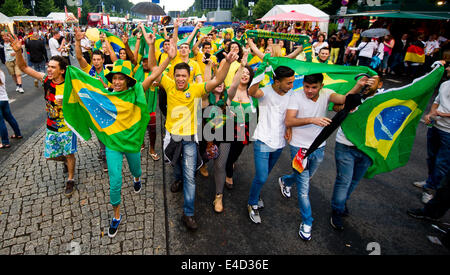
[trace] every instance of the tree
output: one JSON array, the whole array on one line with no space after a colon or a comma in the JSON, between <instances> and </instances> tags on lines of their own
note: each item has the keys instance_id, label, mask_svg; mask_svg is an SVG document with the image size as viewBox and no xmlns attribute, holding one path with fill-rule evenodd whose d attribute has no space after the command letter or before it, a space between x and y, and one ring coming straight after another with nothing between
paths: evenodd
<instances>
[{"instance_id":1,"label":"tree","mask_svg":"<svg viewBox=\"0 0 450 275\"><path fill-rule=\"evenodd\" d=\"M29 9L24 8L23 1L24 0L5 0L4 4L0 7L0 11L4 14L9 17L16 16L21 16L26 15L29 10Z\"/></svg>"},{"instance_id":2,"label":"tree","mask_svg":"<svg viewBox=\"0 0 450 275\"><path fill-rule=\"evenodd\" d=\"M253 14L254 18L258 19L263 17L273 6L273 4L272 0L260 0L256 3L254 7Z\"/></svg>"},{"instance_id":3,"label":"tree","mask_svg":"<svg viewBox=\"0 0 450 275\"><path fill-rule=\"evenodd\" d=\"M40 16L45 17L52 12L57 12L62 11L58 8L57 8L54 2L54 0L42 0L40 1L36 1L37 4L35 8L35 12L36 16Z\"/></svg>"},{"instance_id":4,"label":"tree","mask_svg":"<svg viewBox=\"0 0 450 275\"><path fill-rule=\"evenodd\" d=\"M238 5L234 7L231 11L232 11L232 17L237 20L242 21L242 20L246 20L248 16L248 8L244 5L244 1L243 0L239 0Z\"/></svg>"},{"instance_id":5,"label":"tree","mask_svg":"<svg viewBox=\"0 0 450 275\"><path fill-rule=\"evenodd\" d=\"M317 8L321 10L325 10L326 9L333 4L331 0L289 0L288 3L289 4L310 4Z\"/></svg>"}]
</instances>

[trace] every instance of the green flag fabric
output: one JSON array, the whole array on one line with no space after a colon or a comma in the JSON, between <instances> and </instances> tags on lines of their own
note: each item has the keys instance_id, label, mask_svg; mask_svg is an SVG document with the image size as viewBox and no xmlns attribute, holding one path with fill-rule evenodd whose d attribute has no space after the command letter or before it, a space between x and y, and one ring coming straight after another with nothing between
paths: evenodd
<instances>
[{"instance_id":1,"label":"green flag fabric","mask_svg":"<svg viewBox=\"0 0 450 275\"><path fill-rule=\"evenodd\" d=\"M150 119L148 111L147 101L142 86L138 84L125 91L119 92L112 92L104 88L103 84L98 80L90 76L74 66L68 66L66 71L63 104L63 109L66 123L82 140L89 140L91 137L91 130L95 133L99 140L107 147L113 150L121 152L139 152L144 139L147 126Z\"/></svg>"},{"instance_id":2,"label":"green flag fabric","mask_svg":"<svg viewBox=\"0 0 450 275\"><path fill-rule=\"evenodd\" d=\"M273 84L273 72L280 66L287 66L295 71L295 80L293 90L298 91L303 90L303 81L304 75L319 73L323 73L324 77L324 87L331 89L340 94L345 94L354 87L356 83L355 76L361 73L366 73L370 75L376 75L376 72L365 66L350 66L332 65L320 63L314 63L301 61L284 57L270 57L270 55L266 54L255 75L252 84L260 82L260 87Z\"/></svg>"},{"instance_id":3,"label":"green flag fabric","mask_svg":"<svg viewBox=\"0 0 450 275\"><path fill-rule=\"evenodd\" d=\"M438 66L428 74L420 78L416 79L410 84L403 87L390 89L376 94L362 103L355 112L351 113L344 121L341 126L346 137L360 150L366 154L372 159L372 163L365 175L366 178L371 178L375 175L393 170L404 165L408 162L416 133L416 129L422 114L426 108L431 96L432 96L444 73L444 66Z\"/></svg>"}]
</instances>

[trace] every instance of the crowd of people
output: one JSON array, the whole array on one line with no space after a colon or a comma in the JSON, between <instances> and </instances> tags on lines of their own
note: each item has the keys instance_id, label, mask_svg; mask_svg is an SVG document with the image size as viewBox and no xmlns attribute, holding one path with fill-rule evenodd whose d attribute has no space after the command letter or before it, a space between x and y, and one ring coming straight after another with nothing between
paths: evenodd
<instances>
[{"instance_id":1,"label":"crowd of people","mask_svg":"<svg viewBox=\"0 0 450 275\"><path fill-rule=\"evenodd\" d=\"M344 106L347 96L357 93L366 86L365 95L370 98L383 87L383 75L393 73L398 74L411 72L417 75L426 71L417 64L405 62L405 54L409 44L416 43L407 33L398 38L390 35L378 38L361 38L361 29L356 28L350 34L345 27L329 35L317 28L313 30L300 29L293 25L287 28L275 27L269 30L274 32L309 35L313 53L312 62L332 64L369 66L378 71L378 76L360 78L352 89L343 95L324 87L324 77L321 73L304 76L302 92L292 92L296 74L292 68L280 66L273 71L273 83L262 88L254 81L255 71L248 63L250 54L262 61L266 55L306 61L304 44L270 38L242 39L246 29L244 25L236 29L213 30L205 34L195 32L203 27L201 23L196 25L185 43L178 45L181 22L175 19L172 33L163 28L153 28L151 32L142 24L128 28L112 28L125 46L117 55L106 35L100 33L101 49L94 49L94 42L87 39L85 30L78 28L69 31L53 30L50 37L41 38L38 30L21 40L17 34L2 32L7 68L17 86L16 91L23 93L21 73L25 73L44 86L47 116L44 154L47 160L63 161L67 178L64 194L69 198L76 189L75 170L77 146L77 136L66 124L64 118L63 99L66 68L71 64L70 56L75 56L82 71L99 80L110 93L132 91L145 95L149 107L150 121L147 128L150 138L149 155L155 162L161 158L155 150L156 132L156 109L158 105L164 120L164 160L173 164L175 180L170 185L171 192L183 192L184 200L182 221L188 229L197 230L194 205L196 189L195 178L197 169L205 177L209 176L207 165L212 161L216 190L212 205L215 212L224 212L223 196L224 188L233 189L234 167L244 148L253 142L255 175L251 184L247 205L250 220L255 223L262 223L260 211L264 206L261 193L269 174L279 158L284 147L289 144L291 158L300 150L308 149L322 129L332 122L327 116L329 103L334 103L336 111ZM371 164L372 160L347 139L343 131L339 129L336 138L335 156L337 172L330 208L330 224L334 229L344 230L343 217L349 215L347 201ZM448 82L442 86L427 120L437 120L432 128L434 140L439 140L430 153L428 180L419 186L427 190L437 190L441 181L448 172L449 163L450 107ZM141 191L141 153L144 147L135 152L113 150L99 140L99 158L105 171L109 175L110 199L114 212L107 235L115 237L122 219L120 208L121 200L123 155L127 160L136 194ZM291 198L291 187L296 183L301 221L298 232L302 240L310 240L314 218L309 200L309 183L324 157L325 141L308 159L304 172L293 171L291 175L280 175L278 181L282 197ZM0 71L0 128L3 148L9 147L8 135L4 121L8 121L14 130L13 138L21 138L20 128L9 110L4 73ZM426 43L422 34L417 37L426 52L425 67L439 59L437 52L449 42L443 37L432 34ZM138 45L133 51L128 42L135 35L140 43L148 43L149 49L145 56L138 58ZM211 127L213 138L198 139L199 128ZM155 47L156 35L164 37L160 50ZM208 114L201 117L196 116L198 107ZM424 190L428 195L427 204L434 195ZM257 127L251 132L252 122ZM231 120L232 127L225 126ZM48 58L46 46L51 53Z\"/></svg>"}]
</instances>

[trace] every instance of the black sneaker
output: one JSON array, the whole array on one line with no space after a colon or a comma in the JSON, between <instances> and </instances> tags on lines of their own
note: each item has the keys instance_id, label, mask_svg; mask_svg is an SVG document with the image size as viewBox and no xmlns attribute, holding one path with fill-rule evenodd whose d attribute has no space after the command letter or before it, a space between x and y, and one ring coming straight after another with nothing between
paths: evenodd
<instances>
[{"instance_id":1,"label":"black sneaker","mask_svg":"<svg viewBox=\"0 0 450 275\"><path fill-rule=\"evenodd\" d=\"M111 221L111 223L108 232L108 236L111 238L115 237L115 236L117 233L119 225L121 221L121 215L118 221L114 217Z\"/></svg>"},{"instance_id":2,"label":"black sneaker","mask_svg":"<svg viewBox=\"0 0 450 275\"><path fill-rule=\"evenodd\" d=\"M342 215L336 212L337 211L332 211L332 213L330 221L331 226L335 229L338 230L342 231L344 229L342 219Z\"/></svg>"},{"instance_id":3,"label":"black sneaker","mask_svg":"<svg viewBox=\"0 0 450 275\"><path fill-rule=\"evenodd\" d=\"M173 182L170 187L171 192L176 193L176 192L180 192L182 190L183 186L183 185L182 181L178 180L178 181Z\"/></svg>"},{"instance_id":4,"label":"black sneaker","mask_svg":"<svg viewBox=\"0 0 450 275\"><path fill-rule=\"evenodd\" d=\"M71 196L74 192L75 188L74 189L75 181L73 180L69 180L66 182L66 186L64 194L66 197L70 198Z\"/></svg>"},{"instance_id":5,"label":"black sneaker","mask_svg":"<svg viewBox=\"0 0 450 275\"><path fill-rule=\"evenodd\" d=\"M420 208L418 209L411 209L407 210L407 214L412 217L419 219L423 219L433 221L437 221L438 219L431 217L426 215L424 209Z\"/></svg>"},{"instance_id":6,"label":"black sneaker","mask_svg":"<svg viewBox=\"0 0 450 275\"><path fill-rule=\"evenodd\" d=\"M139 177L139 181L135 182L133 177L134 189L135 193L139 193L141 190L142 186L140 178Z\"/></svg>"},{"instance_id":7,"label":"black sneaker","mask_svg":"<svg viewBox=\"0 0 450 275\"><path fill-rule=\"evenodd\" d=\"M182 219L183 224L189 229L189 230L194 231L198 229L198 226L193 216L187 216L183 214Z\"/></svg>"}]
</instances>

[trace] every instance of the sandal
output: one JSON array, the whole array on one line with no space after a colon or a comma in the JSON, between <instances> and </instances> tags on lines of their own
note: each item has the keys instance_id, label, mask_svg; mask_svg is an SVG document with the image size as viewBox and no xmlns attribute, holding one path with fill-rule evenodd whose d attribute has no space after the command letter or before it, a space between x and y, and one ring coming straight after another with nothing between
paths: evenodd
<instances>
[{"instance_id":1,"label":"sandal","mask_svg":"<svg viewBox=\"0 0 450 275\"><path fill-rule=\"evenodd\" d=\"M24 136L19 136L13 135L9 138L14 139L22 139L23 137Z\"/></svg>"},{"instance_id":2,"label":"sandal","mask_svg":"<svg viewBox=\"0 0 450 275\"><path fill-rule=\"evenodd\" d=\"M225 184L225 185L228 190L232 190L233 189L233 185L235 184L231 183L229 183L226 179ZM231 181L232 183L232 178Z\"/></svg>"},{"instance_id":3,"label":"sandal","mask_svg":"<svg viewBox=\"0 0 450 275\"><path fill-rule=\"evenodd\" d=\"M150 155L154 161L158 161L160 158L160 156L156 153L152 154L151 152Z\"/></svg>"},{"instance_id":4,"label":"sandal","mask_svg":"<svg viewBox=\"0 0 450 275\"><path fill-rule=\"evenodd\" d=\"M0 147L0 149L6 149L11 147L11 145L9 144L1 144Z\"/></svg>"}]
</instances>

